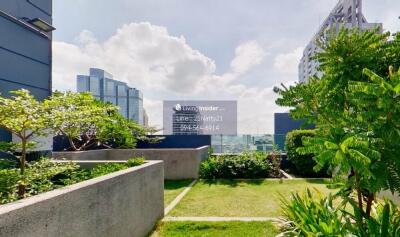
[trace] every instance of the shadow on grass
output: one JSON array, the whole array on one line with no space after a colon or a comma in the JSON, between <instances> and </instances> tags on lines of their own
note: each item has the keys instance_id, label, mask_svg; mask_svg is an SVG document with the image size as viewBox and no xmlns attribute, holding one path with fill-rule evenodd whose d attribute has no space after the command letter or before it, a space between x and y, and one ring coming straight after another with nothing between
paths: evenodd
<instances>
[{"instance_id":1,"label":"shadow on grass","mask_svg":"<svg viewBox=\"0 0 400 237\"><path fill-rule=\"evenodd\" d=\"M232 187L236 187L240 185L242 182L242 184L244 183L250 185L261 185L265 182L263 181L265 180L261 179L248 180L244 179L216 179L214 180L210 179L204 180L201 180L202 183L210 185L208 186L215 185L224 185Z\"/></svg>"},{"instance_id":2,"label":"shadow on grass","mask_svg":"<svg viewBox=\"0 0 400 237\"><path fill-rule=\"evenodd\" d=\"M165 180L164 183L164 189L167 190L175 190L183 188L188 186L193 180L189 179L185 179L187 180Z\"/></svg>"},{"instance_id":3,"label":"shadow on grass","mask_svg":"<svg viewBox=\"0 0 400 237\"><path fill-rule=\"evenodd\" d=\"M224 185L232 187L236 187L240 185L241 184L253 185L257 185L257 186L265 184L267 180L261 179L203 179L199 182L201 182L210 186L213 185ZM302 179L296 179L292 180L288 179L276 179L275 181L282 184L286 183L297 182L304 182L312 184L323 184L327 185L328 189L337 189L337 187L334 182L333 184L331 180L332 179L324 178L306 178Z\"/></svg>"}]
</instances>

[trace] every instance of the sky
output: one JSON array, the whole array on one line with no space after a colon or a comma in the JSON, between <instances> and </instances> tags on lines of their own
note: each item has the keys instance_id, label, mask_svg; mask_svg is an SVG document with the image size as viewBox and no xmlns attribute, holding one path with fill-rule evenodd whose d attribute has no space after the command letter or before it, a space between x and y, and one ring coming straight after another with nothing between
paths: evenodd
<instances>
[{"instance_id":1,"label":"sky","mask_svg":"<svg viewBox=\"0 0 400 237\"><path fill-rule=\"evenodd\" d=\"M276 94L272 91L273 87L282 84L289 85L295 83L298 79L297 67L303 50L317 30L319 26L336 4L338 0L166 0L55 0L53 8L53 25L58 29L54 32L53 51L53 89L76 91L76 75L81 74L87 75L90 67L102 68L114 75L115 79L127 82L129 86L140 89L144 96L144 106L149 116L149 124L162 129L162 100L238 100L238 133L243 134L273 134L275 112L285 112L289 110L275 105ZM364 15L369 22L382 22L385 29L393 32L400 31L400 0L363 0Z\"/></svg>"}]
</instances>

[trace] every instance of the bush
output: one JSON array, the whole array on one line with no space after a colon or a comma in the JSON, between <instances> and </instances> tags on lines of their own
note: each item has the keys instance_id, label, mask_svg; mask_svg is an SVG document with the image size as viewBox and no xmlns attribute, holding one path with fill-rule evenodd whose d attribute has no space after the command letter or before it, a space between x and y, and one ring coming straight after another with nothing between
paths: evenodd
<instances>
[{"instance_id":1,"label":"bush","mask_svg":"<svg viewBox=\"0 0 400 237\"><path fill-rule=\"evenodd\" d=\"M254 179L255 178L264 178L271 177L273 173L277 173L272 171L273 167L270 162L265 153L255 152L249 153L243 153L239 155L229 155L213 156L203 162L202 163L200 169L200 177L206 179L214 179L223 178L227 179L242 178Z\"/></svg>"},{"instance_id":2,"label":"bush","mask_svg":"<svg viewBox=\"0 0 400 237\"><path fill-rule=\"evenodd\" d=\"M313 158L314 154L300 154L296 148L303 147L302 138L305 137L312 137L316 134L314 130L293 130L286 135L286 144L288 160L292 163L293 167L291 171L301 176L308 177L327 177L327 170L326 168L316 173L313 168L317 165Z\"/></svg>"},{"instance_id":3,"label":"bush","mask_svg":"<svg viewBox=\"0 0 400 237\"><path fill-rule=\"evenodd\" d=\"M301 237L318 236L347 236L350 234L349 230L343 228L344 223L343 214L340 209L333 205L334 198L331 194L327 197L322 197L318 191L317 199L308 188L306 194L300 195L296 193L292 194L290 199L288 201L285 197L281 196L282 207L284 215L287 220L287 224L284 228L285 231L280 236L297 236Z\"/></svg>"},{"instance_id":4,"label":"bush","mask_svg":"<svg viewBox=\"0 0 400 237\"><path fill-rule=\"evenodd\" d=\"M141 165L145 163L145 158L143 157L139 157L135 158L132 158L128 160L126 164L128 167L132 167Z\"/></svg>"},{"instance_id":5,"label":"bush","mask_svg":"<svg viewBox=\"0 0 400 237\"><path fill-rule=\"evenodd\" d=\"M69 178L71 174L79 170L79 166L73 163L56 163L52 162L48 159L41 159L36 162L28 163L24 174L20 175L20 170L15 168L11 169L6 169L0 170L0 183L1 203L7 203L23 198L19 195L19 191L18 189L20 185L24 185L25 189L23 197L27 197L52 190L65 185L64 180Z\"/></svg>"},{"instance_id":6,"label":"bush","mask_svg":"<svg viewBox=\"0 0 400 237\"><path fill-rule=\"evenodd\" d=\"M140 158L133 158L129 159L126 163L109 163L98 165L90 171L89 178L93 178L101 176L118 171L143 164L146 160L142 157L138 157Z\"/></svg>"},{"instance_id":7,"label":"bush","mask_svg":"<svg viewBox=\"0 0 400 237\"><path fill-rule=\"evenodd\" d=\"M373 206L372 215L364 221L362 221L359 206L354 202L352 203L345 199L339 205L335 205L335 197L331 194L327 197L322 197L318 190L316 197L308 189L305 195L301 195L297 194L293 194L289 200L282 196L281 199L283 212L287 221L280 236L293 236L303 237L326 236L379 236L396 237L400 236L400 213L397 206L392 202L387 200L377 203ZM354 210L349 212L351 206ZM347 204L350 203L350 208Z\"/></svg>"},{"instance_id":8,"label":"bush","mask_svg":"<svg viewBox=\"0 0 400 237\"><path fill-rule=\"evenodd\" d=\"M125 163L110 163L99 165L91 170L85 170L81 168L76 164L72 162L66 163L59 163L51 162L48 158L43 158L38 161L28 163L24 174L20 175L20 170L15 168L9 169L0 169L0 204L8 203L20 199L56 189L67 185L71 185L86 180L104 175L121 170L140 165L144 163L144 158L131 158ZM18 187L22 184L25 188L25 192L23 197L20 196L18 192Z\"/></svg>"}]
</instances>

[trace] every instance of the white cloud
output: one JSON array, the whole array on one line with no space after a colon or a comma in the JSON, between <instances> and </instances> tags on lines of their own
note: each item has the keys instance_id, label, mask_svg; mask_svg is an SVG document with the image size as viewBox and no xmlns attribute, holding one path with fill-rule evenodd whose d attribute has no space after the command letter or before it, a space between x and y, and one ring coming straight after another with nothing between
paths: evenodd
<instances>
[{"instance_id":1,"label":"white cloud","mask_svg":"<svg viewBox=\"0 0 400 237\"><path fill-rule=\"evenodd\" d=\"M238 129L240 133L271 133L273 128L273 112L281 109L275 105L275 96L271 87L263 88L246 86L241 80L242 76L252 71L256 66L260 65L268 54L259 42L253 40L245 42L237 46L234 57L227 72L217 76L214 61L188 45L184 37L171 36L165 27L157 26L146 23L133 23L122 26L113 36L103 42L99 42L91 32L84 30L75 40L75 44L62 42L54 42L53 88L63 90L76 90L76 74L87 74L90 67L98 67L106 70L113 74L115 78L126 82L131 86L138 88L144 92L144 105L149 115L150 124L162 128L162 100L167 99L231 99L238 100L238 117L239 125ZM287 61L291 61L283 57Z\"/></svg>"},{"instance_id":2,"label":"white cloud","mask_svg":"<svg viewBox=\"0 0 400 237\"><path fill-rule=\"evenodd\" d=\"M113 74L120 80L127 82L131 85L145 90L162 91L169 90L183 93L193 88L199 80L198 79L212 74L215 70L215 65L214 61L205 56L198 51L193 49L188 45L183 37L176 37L169 35L166 28L152 25L148 23L132 23L119 28L117 33L106 41L101 43L97 42L92 33L86 30L79 35L76 40L77 45L60 42L54 42L54 79L56 88L63 89L72 89L76 87L76 73L87 73L88 67L96 67L103 68Z\"/></svg>"},{"instance_id":3,"label":"white cloud","mask_svg":"<svg viewBox=\"0 0 400 237\"><path fill-rule=\"evenodd\" d=\"M257 41L248 41L238 46L235 51L235 57L231 62L231 68L234 73L243 74L256 65L260 64L264 58L266 54L264 50L261 46Z\"/></svg>"},{"instance_id":4,"label":"white cloud","mask_svg":"<svg viewBox=\"0 0 400 237\"><path fill-rule=\"evenodd\" d=\"M280 72L281 74L292 75L297 75L298 71L298 65L302 56L304 48L303 47L299 47L297 48L291 52L277 55L274 60L274 68Z\"/></svg>"}]
</instances>

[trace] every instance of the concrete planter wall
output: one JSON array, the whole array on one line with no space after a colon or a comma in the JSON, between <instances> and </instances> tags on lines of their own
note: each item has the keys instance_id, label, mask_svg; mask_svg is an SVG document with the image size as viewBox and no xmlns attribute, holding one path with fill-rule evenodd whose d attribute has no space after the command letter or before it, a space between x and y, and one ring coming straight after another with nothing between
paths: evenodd
<instances>
[{"instance_id":1,"label":"concrete planter wall","mask_svg":"<svg viewBox=\"0 0 400 237\"><path fill-rule=\"evenodd\" d=\"M27 237L51 237L55 236L70 237L109 237L113 236L124 237L139 237L146 236L153 228L157 221L163 217L164 210L163 197L163 163L159 161L150 161L145 164L86 181L12 203L0 206L0 236Z\"/></svg>"},{"instance_id":2,"label":"concrete planter wall","mask_svg":"<svg viewBox=\"0 0 400 237\"><path fill-rule=\"evenodd\" d=\"M58 160L63 159L78 161L79 160L89 161L92 160L126 160L133 157L137 157L141 156L146 158L148 160L160 160L164 161L164 171L165 179L193 179L198 178L200 163L208 157L208 146L198 148L178 149L113 149L99 150L75 152L53 152L53 158Z\"/></svg>"}]
</instances>

